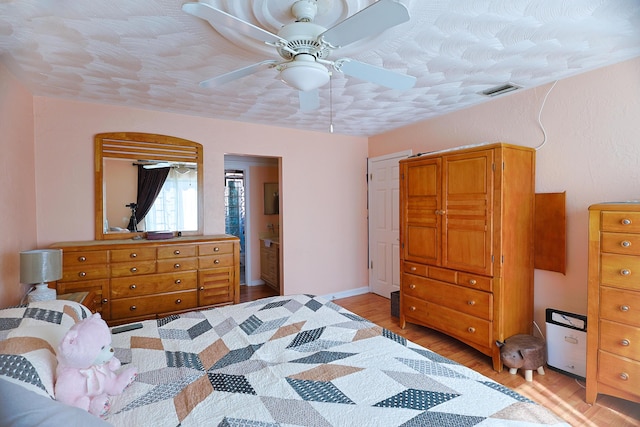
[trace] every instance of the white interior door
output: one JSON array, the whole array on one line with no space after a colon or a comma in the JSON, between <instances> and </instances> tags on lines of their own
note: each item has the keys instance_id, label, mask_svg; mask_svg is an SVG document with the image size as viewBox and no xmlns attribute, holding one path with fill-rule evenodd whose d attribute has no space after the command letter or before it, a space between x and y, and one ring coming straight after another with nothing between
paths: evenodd
<instances>
[{"instance_id":1,"label":"white interior door","mask_svg":"<svg viewBox=\"0 0 640 427\"><path fill-rule=\"evenodd\" d=\"M369 200L369 283L370 291L390 299L390 293L399 290L400 280L399 222L399 168L398 163L400 159L408 157L412 152L409 151L368 159L369 186L368 190Z\"/></svg>"}]
</instances>

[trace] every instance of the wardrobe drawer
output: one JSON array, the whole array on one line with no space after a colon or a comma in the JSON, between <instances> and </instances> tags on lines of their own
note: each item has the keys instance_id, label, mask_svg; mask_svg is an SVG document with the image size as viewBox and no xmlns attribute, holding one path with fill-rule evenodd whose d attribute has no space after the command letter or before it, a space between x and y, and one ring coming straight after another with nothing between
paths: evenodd
<instances>
[{"instance_id":1,"label":"wardrobe drawer","mask_svg":"<svg viewBox=\"0 0 640 427\"><path fill-rule=\"evenodd\" d=\"M640 327L640 292L631 292L609 287L600 287L600 315L602 319L610 320L629 325Z\"/></svg>"},{"instance_id":2,"label":"wardrobe drawer","mask_svg":"<svg viewBox=\"0 0 640 427\"><path fill-rule=\"evenodd\" d=\"M426 265L408 262L404 262L403 265L403 272L411 274L426 277L427 275L427 267Z\"/></svg>"},{"instance_id":3,"label":"wardrobe drawer","mask_svg":"<svg viewBox=\"0 0 640 427\"><path fill-rule=\"evenodd\" d=\"M233 302L235 298L234 277L234 272L232 267L227 268L223 268L200 270L198 273L198 302L200 306L204 306L225 303L229 303Z\"/></svg>"},{"instance_id":4,"label":"wardrobe drawer","mask_svg":"<svg viewBox=\"0 0 640 427\"><path fill-rule=\"evenodd\" d=\"M146 295L150 295L192 289L196 289L197 283L197 272L191 271L189 272L183 272L168 274L157 274L134 277L117 278L111 279L111 296L113 299Z\"/></svg>"},{"instance_id":5,"label":"wardrobe drawer","mask_svg":"<svg viewBox=\"0 0 640 427\"><path fill-rule=\"evenodd\" d=\"M640 255L640 234L617 233L605 232L601 232L601 248L602 252L633 255Z\"/></svg>"},{"instance_id":6,"label":"wardrobe drawer","mask_svg":"<svg viewBox=\"0 0 640 427\"><path fill-rule=\"evenodd\" d=\"M618 389L635 395L640 397L640 390L637 385L640 384L640 362L619 356L616 356L601 350L598 354L598 381Z\"/></svg>"},{"instance_id":7,"label":"wardrobe drawer","mask_svg":"<svg viewBox=\"0 0 640 427\"><path fill-rule=\"evenodd\" d=\"M134 261L136 262L120 263L115 263L111 264L111 277L123 277L147 274L154 273L156 272L156 261Z\"/></svg>"},{"instance_id":8,"label":"wardrobe drawer","mask_svg":"<svg viewBox=\"0 0 640 427\"><path fill-rule=\"evenodd\" d=\"M433 279L451 283L456 283L458 271L457 273L455 270L451 270L440 268L430 266L428 270L428 276Z\"/></svg>"},{"instance_id":9,"label":"wardrobe drawer","mask_svg":"<svg viewBox=\"0 0 640 427\"><path fill-rule=\"evenodd\" d=\"M198 268L203 269L234 266L234 258L233 254L219 254L221 255L200 257L198 259Z\"/></svg>"},{"instance_id":10,"label":"wardrobe drawer","mask_svg":"<svg viewBox=\"0 0 640 427\"><path fill-rule=\"evenodd\" d=\"M111 318L115 320L123 318L141 316L152 314L185 310L196 307L197 303L197 296L195 288L193 291L178 292L168 294L118 299L111 302Z\"/></svg>"},{"instance_id":11,"label":"wardrobe drawer","mask_svg":"<svg viewBox=\"0 0 640 427\"><path fill-rule=\"evenodd\" d=\"M157 259L169 259L178 258L193 257L197 256L197 247L194 245L188 245L180 246L172 245L170 246L157 248Z\"/></svg>"},{"instance_id":12,"label":"wardrobe drawer","mask_svg":"<svg viewBox=\"0 0 640 427\"><path fill-rule=\"evenodd\" d=\"M403 291L406 295L422 299L437 305L446 307L484 319L491 320L493 311L493 298L491 294L441 282L435 280L427 279L405 275Z\"/></svg>"},{"instance_id":13,"label":"wardrobe drawer","mask_svg":"<svg viewBox=\"0 0 640 427\"><path fill-rule=\"evenodd\" d=\"M220 242L218 243L204 244L198 245L198 255L201 256L213 255L222 254L233 254L234 244L231 242Z\"/></svg>"},{"instance_id":14,"label":"wardrobe drawer","mask_svg":"<svg viewBox=\"0 0 640 427\"><path fill-rule=\"evenodd\" d=\"M181 271L197 270L198 266L198 258L178 258L174 259L165 259L157 261L157 273L167 273Z\"/></svg>"},{"instance_id":15,"label":"wardrobe drawer","mask_svg":"<svg viewBox=\"0 0 640 427\"><path fill-rule=\"evenodd\" d=\"M136 248L119 249L110 251L111 255L111 262L143 261L146 260L156 260L156 249L151 247L134 247Z\"/></svg>"},{"instance_id":16,"label":"wardrobe drawer","mask_svg":"<svg viewBox=\"0 0 640 427\"><path fill-rule=\"evenodd\" d=\"M627 255L609 254L601 254L601 281L602 285L612 286L640 291L640 257Z\"/></svg>"},{"instance_id":17,"label":"wardrobe drawer","mask_svg":"<svg viewBox=\"0 0 640 427\"><path fill-rule=\"evenodd\" d=\"M601 213L601 230L604 231L618 232L635 233L640 233L640 212L607 211Z\"/></svg>"},{"instance_id":18,"label":"wardrobe drawer","mask_svg":"<svg viewBox=\"0 0 640 427\"><path fill-rule=\"evenodd\" d=\"M457 283L460 285L475 289L492 292L492 285L493 279L488 277L459 272L458 275L458 279Z\"/></svg>"},{"instance_id":19,"label":"wardrobe drawer","mask_svg":"<svg viewBox=\"0 0 640 427\"><path fill-rule=\"evenodd\" d=\"M602 320L600 323L600 348L608 352L640 361L640 328L613 322Z\"/></svg>"},{"instance_id":20,"label":"wardrobe drawer","mask_svg":"<svg viewBox=\"0 0 640 427\"><path fill-rule=\"evenodd\" d=\"M63 250L63 266L65 269L77 266L82 266L92 264L97 264L106 265L108 262L108 251L77 251L69 252Z\"/></svg>"}]
</instances>

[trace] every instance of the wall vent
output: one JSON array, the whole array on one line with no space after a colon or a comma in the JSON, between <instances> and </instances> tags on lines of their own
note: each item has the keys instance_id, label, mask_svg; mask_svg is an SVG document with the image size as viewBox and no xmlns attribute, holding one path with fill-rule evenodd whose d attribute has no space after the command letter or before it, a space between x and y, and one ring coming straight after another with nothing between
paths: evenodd
<instances>
[{"instance_id":1,"label":"wall vent","mask_svg":"<svg viewBox=\"0 0 640 427\"><path fill-rule=\"evenodd\" d=\"M523 87L512 83L506 83L501 85L500 85L478 92L482 95L492 97L520 89Z\"/></svg>"}]
</instances>

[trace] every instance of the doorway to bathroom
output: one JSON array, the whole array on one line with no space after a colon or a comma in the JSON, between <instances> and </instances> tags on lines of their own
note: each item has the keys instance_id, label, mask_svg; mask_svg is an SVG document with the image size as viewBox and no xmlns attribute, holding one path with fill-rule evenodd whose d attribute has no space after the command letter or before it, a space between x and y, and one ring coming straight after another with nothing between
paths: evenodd
<instances>
[{"instance_id":1,"label":"doorway to bathroom","mask_svg":"<svg viewBox=\"0 0 640 427\"><path fill-rule=\"evenodd\" d=\"M240 277L239 281L240 285L246 285L246 258L245 235L245 221L246 217L245 196L245 179L243 170L231 169L225 169L225 233L236 236L240 239Z\"/></svg>"}]
</instances>

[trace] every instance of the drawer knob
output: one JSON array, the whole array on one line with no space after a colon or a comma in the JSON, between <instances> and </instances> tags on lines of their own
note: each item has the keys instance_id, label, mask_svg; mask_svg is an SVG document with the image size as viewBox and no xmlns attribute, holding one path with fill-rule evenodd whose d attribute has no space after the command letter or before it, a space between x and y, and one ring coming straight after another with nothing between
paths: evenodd
<instances>
[{"instance_id":1,"label":"drawer knob","mask_svg":"<svg viewBox=\"0 0 640 427\"><path fill-rule=\"evenodd\" d=\"M103 298L100 302L102 303L100 304L106 304L108 303L108 299L107 298Z\"/></svg>"},{"instance_id":2,"label":"drawer knob","mask_svg":"<svg viewBox=\"0 0 640 427\"><path fill-rule=\"evenodd\" d=\"M180 254L180 250L175 250L174 253L174 255L179 255Z\"/></svg>"},{"instance_id":3,"label":"drawer knob","mask_svg":"<svg viewBox=\"0 0 640 427\"><path fill-rule=\"evenodd\" d=\"M631 242L629 241L622 241L621 244L621 246L627 248L631 246Z\"/></svg>"},{"instance_id":4,"label":"drawer knob","mask_svg":"<svg viewBox=\"0 0 640 427\"><path fill-rule=\"evenodd\" d=\"M181 279L177 279L176 281L175 279L175 284L181 284Z\"/></svg>"},{"instance_id":5,"label":"drawer knob","mask_svg":"<svg viewBox=\"0 0 640 427\"><path fill-rule=\"evenodd\" d=\"M631 219L625 218L626 219L622 219L621 222L624 225L630 225L632 223Z\"/></svg>"},{"instance_id":6,"label":"drawer knob","mask_svg":"<svg viewBox=\"0 0 640 427\"><path fill-rule=\"evenodd\" d=\"M437 215L445 215L446 211L444 210L436 210L435 213Z\"/></svg>"},{"instance_id":7,"label":"drawer knob","mask_svg":"<svg viewBox=\"0 0 640 427\"><path fill-rule=\"evenodd\" d=\"M416 271L418 269L414 266L413 266L409 269L412 271Z\"/></svg>"},{"instance_id":8,"label":"drawer knob","mask_svg":"<svg viewBox=\"0 0 640 427\"><path fill-rule=\"evenodd\" d=\"M630 341L627 339L622 339L621 341L621 345L626 347L630 345Z\"/></svg>"},{"instance_id":9,"label":"drawer knob","mask_svg":"<svg viewBox=\"0 0 640 427\"><path fill-rule=\"evenodd\" d=\"M180 304L182 302L181 299L177 299L176 302L176 304Z\"/></svg>"},{"instance_id":10,"label":"drawer knob","mask_svg":"<svg viewBox=\"0 0 640 427\"><path fill-rule=\"evenodd\" d=\"M629 379L629 375L627 373L623 372L619 374L619 376L621 380L626 381Z\"/></svg>"},{"instance_id":11,"label":"drawer knob","mask_svg":"<svg viewBox=\"0 0 640 427\"><path fill-rule=\"evenodd\" d=\"M416 285L415 287L415 284L410 284L409 287L411 289L415 289Z\"/></svg>"},{"instance_id":12,"label":"drawer knob","mask_svg":"<svg viewBox=\"0 0 640 427\"><path fill-rule=\"evenodd\" d=\"M414 306L410 306L410 311L416 311L416 307Z\"/></svg>"},{"instance_id":13,"label":"drawer knob","mask_svg":"<svg viewBox=\"0 0 640 427\"><path fill-rule=\"evenodd\" d=\"M136 284L132 284L131 286L130 284L130 289L134 290L135 289L137 288Z\"/></svg>"},{"instance_id":14,"label":"drawer knob","mask_svg":"<svg viewBox=\"0 0 640 427\"><path fill-rule=\"evenodd\" d=\"M620 272L621 275L626 276L630 275L631 273L632 272L628 269L622 269Z\"/></svg>"},{"instance_id":15,"label":"drawer knob","mask_svg":"<svg viewBox=\"0 0 640 427\"><path fill-rule=\"evenodd\" d=\"M467 329L469 333L475 333L476 329L474 327L470 327Z\"/></svg>"},{"instance_id":16,"label":"drawer knob","mask_svg":"<svg viewBox=\"0 0 640 427\"><path fill-rule=\"evenodd\" d=\"M624 312L628 312L630 309L630 307L626 305L622 305L624 306L620 306L620 310Z\"/></svg>"},{"instance_id":17,"label":"drawer knob","mask_svg":"<svg viewBox=\"0 0 640 427\"><path fill-rule=\"evenodd\" d=\"M180 267L180 265L181 264L178 263L174 264L174 268L177 269L181 268Z\"/></svg>"},{"instance_id":18,"label":"drawer knob","mask_svg":"<svg viewBox=\"0 0 640 427\"><path fill-rule=\"evenodd\" d=\"M131 253L130 256L130 258L136 258L137 256L137 254L135 253Z\"/></svg>"},{"instance_id":19,"label":"drawer knob","mask_svg":"<svg viewBox=\"0 0 640 427\"><path fill-rule=\"evenodd\" d=\"M84 256L80 256L79 258L78 256L78 261L80 262L84 262L86 261L86 257Z\"/></svg>"},{"instance_id":20,"label":"drawer knob","mask_svg":"<svg viewBox=\"0 0 640 427\"><path fill-rule=\"evenodd\" d=\"M86 277L87 273L83 271L82 271L77 274L81 277Z\"/></svg>"},{"instance_id":21,"label":"drawer knob","mask_svg":"<svg viewBox=\"0 0 640 427\"><path fill-rule=\"evenodd\" d=\"M133 273L135 273L139 270L135 267L133 267L129 270Z\"/></svg>"},{"instance_id":22,"label":"drawer knob","mask_svg":"<svg viewBox=\"0 0 640 427\"><path fill-rule=\"evenodd\" d=\"M473 306L477 303L474 300L470 300L467 302L469 306Z\"/></svg>"},{"instance_id":23,"label":"drawer knob","mask_svg":"<svg viewBox=\"0 0 640 427\"><path fill-rule=\"evenodd\" d=\"M134 311L138 308L134 305L130 306L130 311Z\"/></svg>"},{"instance_id":24,"label":"drawer knob","mask_svg":"<svg viewBox=\"0 0 640 427\"><path fill-rule=\"evenodd\" d=\"M218 247L214 247L213 251L215 252L219 252L220 248Z\"/></svg>"},{"instance_id":25,"label":"drawer knob","mask_svg":"<svg viewBox=\"0 0 640 427\"><path fill-rule=\"evenodd\" d=\"M469 282L470 285L476 285L477 283L478 282L474 279L470 279Z\"/></svg>"},{"instance_id":26,"label":"drawer knob","mask_svg":"<svg viewBox=\"0 0 640 427\"><path fill-rule=\"evenodd\" d=\"M205 289L204 285L203 287L202 285L199 289L199 290L204 291Z\"/></svg>"},{"instance_id":27,"label":"drawer knob","mask_svg":"<svg viewBox=\"0 0 640 427\"><path fill-rule=\"evenodd\" d=\"M215 259L214 262L214 264L219 264L220 262L220 260L219 259Z\"/></svg>"}]
</instances>

